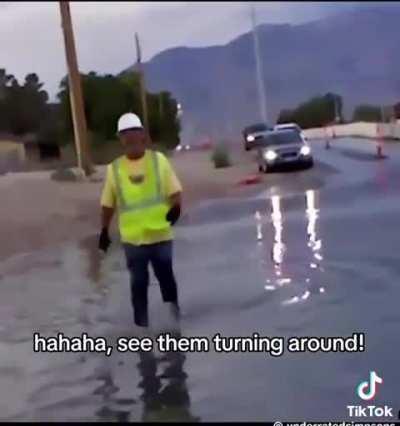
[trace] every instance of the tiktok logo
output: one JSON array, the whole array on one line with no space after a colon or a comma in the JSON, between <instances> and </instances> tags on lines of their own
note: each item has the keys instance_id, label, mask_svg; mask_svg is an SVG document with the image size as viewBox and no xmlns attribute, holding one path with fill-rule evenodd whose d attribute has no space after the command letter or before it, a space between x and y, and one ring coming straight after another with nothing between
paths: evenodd
<instances>
[{"instance_id":1,"label":"tiktok logo","mask_svg":"<svg viewBox=\"0 0 400 426\"><path fill-rule=\"evenodd\" d=\"M384 406L378 406L372 405L364 406L360 406L349 405L347 408L349 416L351 417L388 418L394 418L393 408L386 405ZM357 387L357 392L356 392L361 399L368 401L372 400L376 396L377 392L377 385L383 383L383 379L377 375L375 371L370 372L369 380L361 382Z\"/></svg>"},{"instance_id":2,"label":"tiktok logo","mask_svg":"<svg viewBox=\"0 0 400 426\"><path fill-rule=\"evenodd\" d=\"M377 372L372 371L371 373L370 371L370 376L369 381L365 381L360 383L357 388L357 393L360 398L364 400L372 400L375 396L377 392L377 384L381 384L383 383L383 379L379 377L376 373Z\"/></svg>"}]
</instances>

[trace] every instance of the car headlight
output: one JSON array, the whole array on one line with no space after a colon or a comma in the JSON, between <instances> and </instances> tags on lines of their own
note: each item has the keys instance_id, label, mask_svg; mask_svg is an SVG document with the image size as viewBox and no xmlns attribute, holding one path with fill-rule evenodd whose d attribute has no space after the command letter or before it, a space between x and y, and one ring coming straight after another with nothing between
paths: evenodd
<instances>
[{"instance_id":1,"label":"car headlight","mask_svg":"<svg viewBox=\"0 0 400 426\"><path fill-rule=\"evenodd\" d=\"M310 155L311 154L311 150L310 147L305 145L306 146L302 146L300 150L301 155L306 156Z\"/></svg>"},{"instance_id":2,"label":"car headlight","mask_svg":"<svg viewBox=\"0 0 400 426\"><path fill-rule=\"evenodd\" d=\"M255 139L256 138L252 135L248 135L246 139L248 142L253 142Z\"/></svg>"},{"instance_id":3,"label":"car headlight","mask_svg":"<svg viewBox=\"0 0 400 426\"><path fill-rule=\"evenodd\" d=\"M277 158L277 154L276 152L272 150L269 150L264 153L264 158L268 161L272 161L276 159Z\"/></svg>"}]
</instances>

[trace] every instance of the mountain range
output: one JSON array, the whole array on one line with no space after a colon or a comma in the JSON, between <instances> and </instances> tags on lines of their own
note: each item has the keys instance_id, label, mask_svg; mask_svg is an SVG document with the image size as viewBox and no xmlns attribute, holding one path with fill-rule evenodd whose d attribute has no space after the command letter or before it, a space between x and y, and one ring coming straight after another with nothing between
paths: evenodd
<instances>
[{"instance_id":1,"label":"mountain range","mask_svg":"<svg viewBox=\"0 0 400 426\"><path fill-rule=\"evenodd\" d=\"M361 103L386 104L397 102L400 97L400 33L399 29L400 15L400 5L395 3L391 6L360 7L353 11L334 15L315 21L297 25L287 24L265 24L257 26L266 92L268 119L273 124L282 108L292 108L314 96L330 92L337 93L343 97L344 113L349 119L355 106ZM169 90L182 106L182 137L190 143L195 143L207 136L223 139L239 137L242 127L260 121L259 102L256 79L256 66L253 34L249 31L225 45L197 48L179 47L163 51L144 64L147 88L151 91ZM130 67L124 73L134 68Z\"/></svg>"}]
</instances>

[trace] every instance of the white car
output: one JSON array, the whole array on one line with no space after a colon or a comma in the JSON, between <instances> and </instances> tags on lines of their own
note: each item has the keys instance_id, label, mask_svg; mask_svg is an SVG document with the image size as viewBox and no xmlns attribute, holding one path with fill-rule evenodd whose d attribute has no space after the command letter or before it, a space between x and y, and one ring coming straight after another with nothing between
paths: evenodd
<instances>
[{"instance_id":1,"label":"white car","mask_svg":"<svg viewBox=\"0 0 400 426\"><path fill-rule=\"evenodd\" d=\"M300 126L296 123L285 123L281 124L278 124L274 126L274 130L278 131L281 130L294 130L298 131L303 139L306 140L306 137L303 131Z\"/></svg>"}]
</instances>

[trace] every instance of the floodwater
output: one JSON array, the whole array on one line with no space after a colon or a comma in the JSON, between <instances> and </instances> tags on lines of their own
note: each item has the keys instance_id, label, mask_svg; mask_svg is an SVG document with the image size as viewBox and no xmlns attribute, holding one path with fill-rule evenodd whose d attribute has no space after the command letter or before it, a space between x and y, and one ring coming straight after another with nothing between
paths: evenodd
<instances>
[{"instance_id":1,"label":"floodwater","mask_svg":"<svg viewBox=\"0 0 400 426\"><path fill-rule=\"evenodd\" d=\"M325 150L322 143L313 144L317 163L313 170L268 175L265 187L249 199L206 202L188 214L176 229L175 264L183 313L181 324L181 336L251 336L254 332L271 337L350 336L354 333L365 333L365 351L356 353L284 353L279 358L267 353L217 353L212 347L209 352L191 353L119 353L115 350L109 358L99 353L33 353L32 333L53 337L59 332L72 337L85 332L94 337L103 336L113 342L119 336L135 336L129 299L128 276L121 248L116 243L103 259L96 252L96 237L42 251L12 257L0 264L0 420L85 421L246 421L349 420L347 406L366 404L356 396L356 386L375 370L383 379L373 403L399 409L400 372L398 365L400 333L399 287L400 147L389 145L385 148L388 159L374 160L374 144L350 139L334 142L331 150ZM167 330L170 319L153 276L150 291L151 336Z\"/></svg>"}]
</instances>

